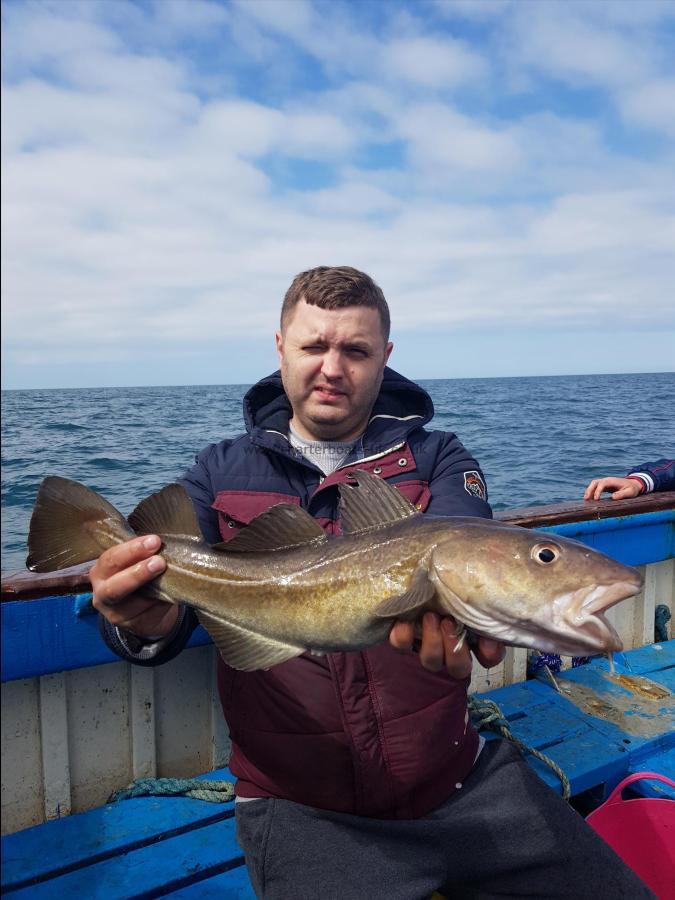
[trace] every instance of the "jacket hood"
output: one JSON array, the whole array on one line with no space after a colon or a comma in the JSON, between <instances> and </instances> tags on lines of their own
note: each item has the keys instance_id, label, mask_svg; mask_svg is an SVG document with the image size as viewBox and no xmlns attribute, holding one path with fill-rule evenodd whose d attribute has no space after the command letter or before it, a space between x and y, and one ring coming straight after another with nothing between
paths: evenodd
<instances>
[{"instance_id":1,"label":"jacket hood","mask_svg":"<svg viewBox=\"0 0 675 900\"><path fill-rule=\"evenodd\" d=\"M433 418L434 412L433 404L427 392L418 385L388 367L385 367L381 389L374 406L364 438L364 447L385 437L388 442L405 439L412 430L425 425ZM291 407L283 387L280 372L276 372L262 379L249 390L243 399L243 412L246 428L253 438L261 439L264 433L274 432L286 436L288 429L288 423L291 416Z\"/></svg>"}]
</instances>

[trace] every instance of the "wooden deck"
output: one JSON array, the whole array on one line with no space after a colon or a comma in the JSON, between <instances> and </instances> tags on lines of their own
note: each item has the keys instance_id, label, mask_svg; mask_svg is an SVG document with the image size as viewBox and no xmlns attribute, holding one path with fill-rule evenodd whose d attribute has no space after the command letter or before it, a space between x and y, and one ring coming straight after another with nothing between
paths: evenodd
<instances>
[{"instance_id":1,"label":"wooden deck","mask_svg":"<svg viewBox=\"0 0 675 900\"><path fill-rule=\"evenodd\" d=\"M251 900L254 896L235 837L234 803L213 804L185 798L149 797L121 801L12 834L2 838L2 893L16 900L27 898L83 897L110 900L224 897ZM609 679L607 661L599 659L563 674L559 683L571 693L557 693L550 684L535 680L496 689L484 695L498 703L516 736L553 758L563 768L571 782L573 796L596 789L599 800L627 774L641 770L673 775L675 768L675 641L630 650L616 672L633 679L634 690ZM529 765L557 791L561 782L549 768L530 756ZM640 793L649 796L667 796L657 783L639 782ZM213 779L231 779L227 769L219 769L202 777ZM596 701L595 716L578 706L579 695L585 703ZM573 703L574 689L581 690Z\"/></svg>"}]
</instances>

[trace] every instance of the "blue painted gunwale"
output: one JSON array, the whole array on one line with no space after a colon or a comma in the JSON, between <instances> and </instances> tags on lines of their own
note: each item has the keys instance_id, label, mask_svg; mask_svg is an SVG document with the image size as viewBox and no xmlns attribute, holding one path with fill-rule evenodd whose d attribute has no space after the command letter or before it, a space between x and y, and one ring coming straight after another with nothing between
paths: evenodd
<instances>
[{"instance_id":1,"label":"blue painted gunwale","mask_svg":"<svg viewBox=\"0 0 675 900\"><path fill-rule=\"evenodd\" d=\"M3 682L119 661L106 647L98 635L97 617L90 606L91 594L67 594L58 596L47 596L34 600L8 600L1 604L2 626L2 654L1 677ZM537 530L554 532L578 540L627 564L634 565L657 562L675 556L675 508L631 515L547 526ZM193 647L211 643L208 634L200 627L193 634L189 646Z\"/></svg>"},{"instance_id":2,"label":"blue painted gunwale","mask_svg":"<svg viewBox=\"0 0 675 900\"><path fill-rule=\"evenodd\" d=\"M540 531L551 531L564 537L577 540L626 564L634 566L658 562L675 556L675 510L671 509L626 516L591 520L540 527Z\"/></svg>"}]
</instances>

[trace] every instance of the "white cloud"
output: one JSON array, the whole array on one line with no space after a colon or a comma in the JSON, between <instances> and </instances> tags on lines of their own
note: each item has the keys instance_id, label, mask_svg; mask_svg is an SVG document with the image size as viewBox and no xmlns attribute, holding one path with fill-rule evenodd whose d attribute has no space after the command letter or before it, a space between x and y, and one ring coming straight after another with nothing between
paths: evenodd
<instances>
[{"instance_id":1,"label":"white cloud","mask_svg":"<svg viewBox=\"0 0 675 900\"><path fill-rule=\"evenodd\" d=\"M258 157L273 152L283 156L296 156L302 158L323 158L343 155L354 144L354 138L347 126L337 117L322 112L294 111L282 111L250 102L231 101L212 103L205 107L200 126L204 143L212 142L214 146L248 157Z\"/></svg>"},{"instance_id":2,"label":"white cloud","mask_svg":"<svg viewBox=\"0 0 675 900\"><path fill-rule=\"evenodd\" d=\"M514 6L514 0L433 0L433 8L439 14L449 19L462 18L481 20L495 18L500 16Z\"/></svg>"},{"instance_id":3,"label":"white cloud","mask_svg":"<svg viewBox=\"0 0 675 900\"><path fill-rule=\"evenodd\" d=\"M510 20L511 51L518 60L537 69L544 74L577 85L595 85L615 87L631 83L648 75L652 70L653 63L649 47L618 29L585 14L582 5L549 3L517 5L517 15Z\"/></svg>"},{"instance_id":4,"label":"white cloud","mask_svg":"<svg viewBox=\"0 0 675 900\"><path fill-rule=\"evenodd\" d=\"M170 28L184 37L188 34L198 34L224 24L228 22L230 17L227 8L223 4L206 0L154 0L153 7L154 16L162 26Z\"/></svg>"},{"instance_id":5,"label":"white cloud","mask_svg":"<svg viewBox=\"0 0 675 900\"><path fill-rule=\"evenodd\" d=\"M25 4L3 5L3 28L12 35L12 39L3 41L3 65L6 72L20 71L23 67L38 68L59 63L74 54L84 51L88 53L122 50L122 40L114 32L89 20L89 13L96 7L87 4L67 3L49 3L41 4L30 2Z\"/></svg>"},{"instance_id":6,"label":"white cloud","mask_svg":"<svg viewBox=\"0 0 675 900\"><path fill-rule=\"evenodd\" d=\"M422 166L431 166L435 174L440 170L478 171L496 169L505 174L518 162L520 154L516 142L507 131L488 127L442 104L430 104L408 107L399 118L398 134L408 142L409 152L415 163Z\"/></svg>"},{"instance_id":7,"label":"white cloud","mask_svg":"<svg viewBox=\"0 0 675 900\"><path fill-rule=\"evenodd\" d=\"M233 5L241 11L244 15L249 16L265 27L299 40L304 40L316 19L315 9L309 0L234 0Z\"/></svg>"},{"instance_id":8,"label":"white cloud","mask_svg":"<svg viewBox=\"0 0 675 900\"><path fill-rule=\"evenodd\" d=\"M625 92L619 99L620 110L627 121L675 137L675 79L657 79L641 84Z\"/></svg>"},{"instance_id":9,"label":"white cloud","mask_svg":"<svg viewBox=\"0 0 675 900\"><path fill-rule=\"evenodd\" d=\"M429 37L415 37L408 39L399 39L393 40L382 48L381 67L387 75L400 79L405 79L423 86L441 88L450 88L462 83L478 79L484 75L486 67L482 57L478 54L472 52L459 41L441 40Z\"/></svg>"}]
</instances>

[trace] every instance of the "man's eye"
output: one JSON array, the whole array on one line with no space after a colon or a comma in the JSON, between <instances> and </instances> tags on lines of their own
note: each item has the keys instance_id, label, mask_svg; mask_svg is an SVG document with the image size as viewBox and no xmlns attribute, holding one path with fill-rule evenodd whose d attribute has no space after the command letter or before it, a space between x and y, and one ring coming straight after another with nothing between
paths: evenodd
<instances>
[{"instance_id":1,"label":"man's eye","mask_svg":"<svg viewBox=\"0 0 675 900\"><path fill-rule=\"evenodd\" d=\"M366 351L361 348L349 348L347 351L350 355L360 357L362 358L368 355Z\"/></svg>"}]
</instances>

